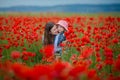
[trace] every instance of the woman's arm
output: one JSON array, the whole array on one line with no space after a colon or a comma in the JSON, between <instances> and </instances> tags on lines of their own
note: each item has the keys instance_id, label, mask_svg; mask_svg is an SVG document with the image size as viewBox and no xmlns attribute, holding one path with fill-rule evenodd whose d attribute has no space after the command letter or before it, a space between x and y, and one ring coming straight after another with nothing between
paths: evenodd
<instances>
[{"instance_id":1,"label":"woman's arm","mask_svg":"<svg viewBox=\"0 0 120 80\"><path fill-rule=\"evenodd\" d=\"M44 45L44 35L42 35L42 45Z\"/></svg>"}]
</instances>

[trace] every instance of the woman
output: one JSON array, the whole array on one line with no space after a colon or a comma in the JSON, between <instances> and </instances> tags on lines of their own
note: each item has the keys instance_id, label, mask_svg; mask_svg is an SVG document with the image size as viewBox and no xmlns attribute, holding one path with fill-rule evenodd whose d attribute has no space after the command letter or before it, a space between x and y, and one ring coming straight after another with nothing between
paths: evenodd
<instances>
[{"instance_id":1,"label":"woman","mask_svg":"<svg viewBox=\"0 0 120 80\"><path fill-rule=\"evenodd\" d=\"M54 47L54 53L61 53L58 55L61 55L62 49L60 46L60 42L61 43L66 40L65 39L64 32L67 31L68 31L68 23L64 20L60 20L60 22L59 20L57 24L56 22L56 24L52 22L48 22L45 26L45 29L43 41L44 46L49 45L53 45Z\"/></svg>"},{"instance_id":2,"label":"woman","mask_svg":"<svg viewBox=\"0 0 120 80\"><path fill-rule=\"evenodd\" d=\"M45 30L43 38L43 44L44 46L49 45L55 44L54 43L55 34L56 36L58 34L58 30L57 27L54 22L48 22L45 26Z\"/></svg>"}]
</instances>

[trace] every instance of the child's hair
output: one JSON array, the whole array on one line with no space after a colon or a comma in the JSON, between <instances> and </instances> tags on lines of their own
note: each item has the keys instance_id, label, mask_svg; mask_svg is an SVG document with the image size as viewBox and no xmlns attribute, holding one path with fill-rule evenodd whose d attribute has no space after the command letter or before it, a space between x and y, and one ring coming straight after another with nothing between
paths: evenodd
<instances>
[{"instance_id":1,"label":"child's hair","mask_svg":"<svg viewBox=\"0 0 120 80\"><path fill-rule=\"evenodd\" d=\"M54 37L50 32L50 31L53 27L55 24L54 22L48 22L47 24L46 22L45 29L43 42L44 46L53 44L54 42Z\"/></svg>"}]
</instances>

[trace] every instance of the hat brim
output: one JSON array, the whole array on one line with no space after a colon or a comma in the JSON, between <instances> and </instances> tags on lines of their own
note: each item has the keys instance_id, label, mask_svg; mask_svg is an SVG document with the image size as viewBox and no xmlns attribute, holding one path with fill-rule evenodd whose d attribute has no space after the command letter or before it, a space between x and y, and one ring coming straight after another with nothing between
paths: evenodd
<instances>
[{"instance_id":1,"label":"hat brim","mask_svg":"<svg viewBox=\"0 0 120 80\"><path fill-rule=\"evenodd\" d=\"M56 23L56 25L60 25L61 26L67 31L69 31L68 28L67 28L62 25L58 23Z\"/></svg>"}]
</instances>

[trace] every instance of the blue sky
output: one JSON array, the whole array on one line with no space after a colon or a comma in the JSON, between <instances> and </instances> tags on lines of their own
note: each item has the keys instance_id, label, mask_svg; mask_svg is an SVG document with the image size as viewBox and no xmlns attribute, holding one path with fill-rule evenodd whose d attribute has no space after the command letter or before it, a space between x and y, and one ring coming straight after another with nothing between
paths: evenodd
<instances>
[{"instance_id":1,"label":"blue sky","mask_svg":"<svg viewBox=\"0 0 120 80\"><path fill-rule=\"evenodd\" d=\"M80 4L108 4L119 3L120 5L120 0L0 0L0 7L4 7L15 6L24 5L28 6L26 5L39 6L51 6L58 5L73 4L77 4L75 3Z\"/></svg>"}]
</instances>

